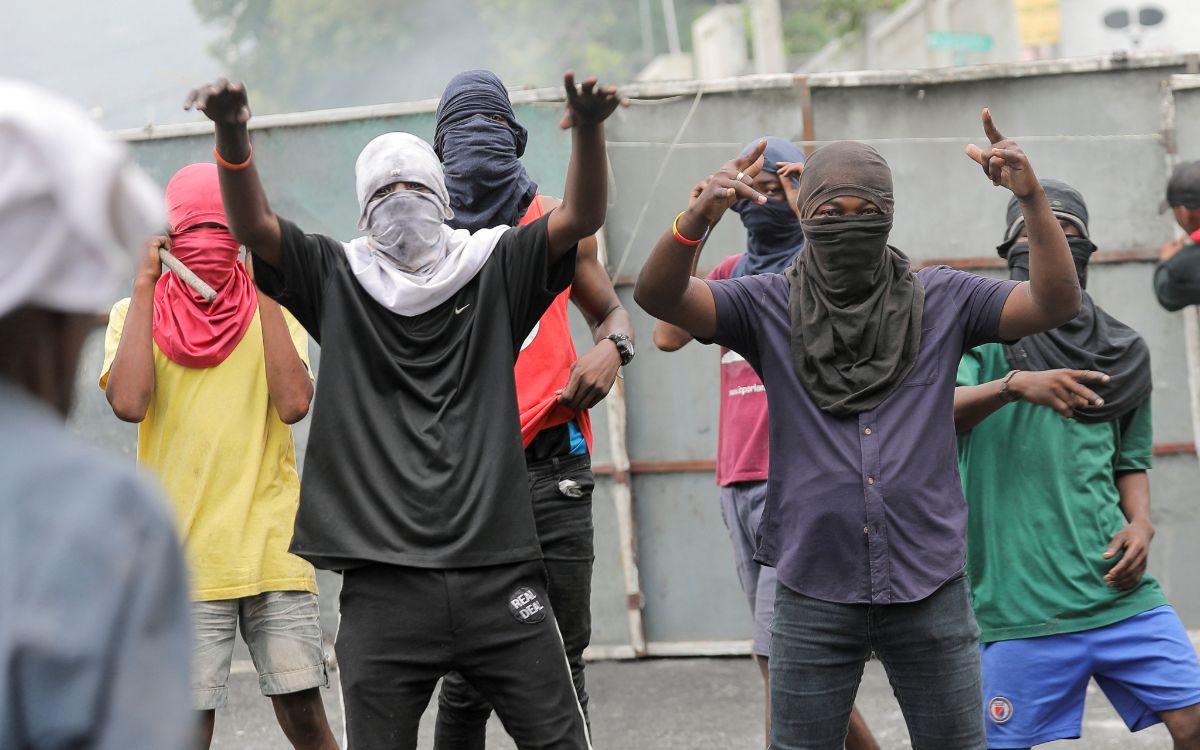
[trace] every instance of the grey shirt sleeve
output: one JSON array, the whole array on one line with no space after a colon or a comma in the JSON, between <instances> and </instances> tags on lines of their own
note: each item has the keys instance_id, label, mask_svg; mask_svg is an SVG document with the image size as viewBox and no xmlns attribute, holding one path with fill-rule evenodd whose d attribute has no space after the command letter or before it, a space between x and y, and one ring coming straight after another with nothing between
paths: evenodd
<instances>
[{"instance_id":1,"label":"grey shirt sleeve","mask_svg":"<svg viewBox=\"0 0 1200 750\"><path fill-rule=\"evenodd\" d=\"M1170 311L1176 311L1190 305L1200 304L1200 244L1191 244L1184 247L1169 259L1158 264L1154 273L1153 284L1155 294L1161 306Z\"/></svg>"},{"instance_id":2,"label":"grey shirt sleeve","mask_svg":"<svg viewBox=\"0 0 1200 750\"><path fill-rule=\"evenodd\" d=\"M126 572L122 601L122 620L114 632L105 702L98 715L97 750L190 748L194 742L194 713L192 709L190 681L191 631L188 579L173 527L165 517L151 516L139 528L127 561L114 558L114 578ZM158 498L147 498L148 502L159 504Z\"/></svg>"}]
</instances>

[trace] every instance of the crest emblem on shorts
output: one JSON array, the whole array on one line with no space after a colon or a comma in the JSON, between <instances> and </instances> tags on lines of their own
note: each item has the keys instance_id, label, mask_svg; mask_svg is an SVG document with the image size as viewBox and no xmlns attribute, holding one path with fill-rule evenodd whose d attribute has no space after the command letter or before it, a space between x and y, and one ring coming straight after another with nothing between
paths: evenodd
<instances>
[{"instance_id":1,"label":"crest emblem on shorts","mask_svg":"<svg viewBox=\"0 0 1200 750\"><path fill-rule=\"evenodd\" d=\"M1013 706L1010 700L1001 696L997 696L992 698L988 703L988 716L994 723L1003 724L1009 721L1013 714Z\"/></svg>"},{"instance_id":2,"label":"crest emblem on shorts","mask_svg":"<svg viewBox=\"0 0 1200 750\"><path fill-rule=\"evenodd\" d=\"M521 587L514 591L508 598L508 606L513 617L519 622L526 624L535 624L543 621L546 616L546 608L540 600L537 593L528 587Z\"/></svg>"}]
</instances>

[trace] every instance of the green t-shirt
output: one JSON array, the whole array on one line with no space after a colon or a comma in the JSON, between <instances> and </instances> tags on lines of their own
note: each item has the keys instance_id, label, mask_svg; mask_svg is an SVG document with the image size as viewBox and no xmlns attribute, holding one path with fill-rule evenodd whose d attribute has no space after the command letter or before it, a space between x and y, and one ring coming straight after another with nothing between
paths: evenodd
<instances>
[{"instance_id":1,"label":"green t-shirt","mask_svg":"<svg viewBox=\"0 0 1200 750\"><path fill-rule=\"evenodd\" d=\"M967 566L982 643L1082 631L1112 624L1167 603L1158 583L1147 575L1133 590L1121 591L1108 587L1102 578L1120 557L1104 561L1103 554L1114 535L1126 525L1115 483L1116 473L1149 470L1153 453L1150 399L1117 422L1086 424L1063 418L1051 409L1022 402L1006 405L959 438L960 471L969 508ZM958 386L976 385L1002 378L1010 370L1001 345L988 344L969 351L959 363Z\"/></svg>"}]
</instances>

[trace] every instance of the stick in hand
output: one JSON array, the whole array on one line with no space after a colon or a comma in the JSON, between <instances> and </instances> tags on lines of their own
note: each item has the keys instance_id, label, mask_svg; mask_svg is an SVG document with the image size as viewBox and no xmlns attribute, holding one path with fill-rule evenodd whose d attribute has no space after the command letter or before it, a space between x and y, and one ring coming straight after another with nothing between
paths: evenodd
<instances>
[{"instance_id":1,"label":"stick in hand","mask_svg":"<svg viewBox=\"0 0 1200 750\"><path fill-rule=\"evenodd\" d=\"M165 266L175 273L179 279L203 297L206 301L211 302L217 298L217 292L201 279L184 264L164 247L160 245L159 250L159 256Z\"/></svg>"}]
</instances>

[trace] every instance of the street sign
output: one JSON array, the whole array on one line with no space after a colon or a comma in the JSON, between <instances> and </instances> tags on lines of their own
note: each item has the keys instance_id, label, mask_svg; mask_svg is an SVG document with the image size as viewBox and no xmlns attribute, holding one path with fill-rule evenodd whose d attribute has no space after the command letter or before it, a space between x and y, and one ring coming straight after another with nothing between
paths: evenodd
<instances>
[{"instance_id":1,"label":"street sign","mask_svg":"<svg viewBox=\"0 0 1200 750\"><path fill-rule=\"evenodd\" d=\"M926 35L927 48L933 50L950 50L958 52L986 52L991 50L993 46L993 38L989 35L976 33L956 32L932 32Z\"/></svg>"}]
</instances>

